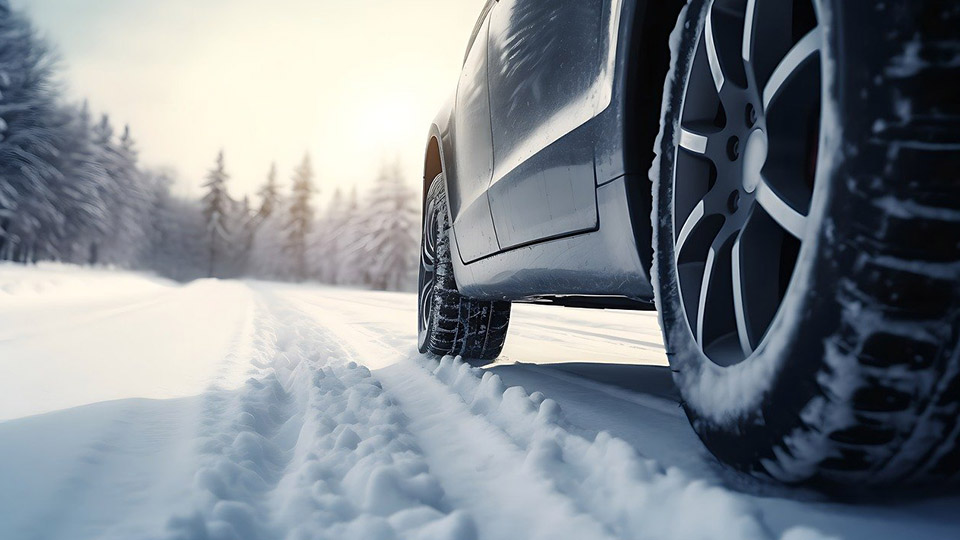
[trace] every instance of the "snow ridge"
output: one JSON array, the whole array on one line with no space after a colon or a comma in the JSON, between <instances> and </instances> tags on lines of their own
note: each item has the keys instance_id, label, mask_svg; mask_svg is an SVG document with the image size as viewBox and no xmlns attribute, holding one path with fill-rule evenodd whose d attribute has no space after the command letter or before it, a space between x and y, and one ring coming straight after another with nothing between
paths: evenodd
<instances>
[{"instance_id":1,"label":"snow ridge","mask_svg":"<svg viewBox=\"0 0 960 540\"><path fill-rule=\"evenodd\" d=\"M171 518L164 539L359 539L472 539L475 535L474 523L462 512L447 512L443 493L411 435L405 429L406 419L367 368L337 358L307 321L294 312L279 310L274 317L261 309L252 348L254 369L242 389L210 391L199 445L204 463L196 475L194 510Z\"/></svg>"},{"instance_id":2,"label":"snow ridge","mask_svg":"<svg viewBox=\"0 0 960 540\"><path fill-rule=\"evenodd\" d=\"M558 404L537 391L530 395L522 387L507 387L498 375L449 356L439 359L427 357L407 348L410 343L343 320L290 295L291 303L304 309L330 335L330 341L344 344L344 355L365 363L389 365L375 372L387 391L411 420L409 426L452 502L476 518L478 537L486 539L663 539L775 539L756 506L744 497L703 480L694 479L678 468L667 468L641 456L628 443L603 432L591 438L565 420ZM786 530L780 538L792 540L824 539L823 534L803 526Z\"/></svg>"},{"instance_id":3,"label":"snow ridge","mask_svg":"<svg viewBox=\"0 0 960 540\"><path fill-rule=\"evenodd\" d=\"M617 538L636 539L719 539L726 538L759 539L772 537L756 509L734 494L700 480L692 480L677 468L664 469L652 460L641 458L629 444L604 432L591 441L566 429L559 405L539 392L528 394L520 387L505 388L498 375L470 366L458 358L444 357L438 365L424 358L418 361L421 366L459 395L472 412L482 415L500 428L526 452L525 467L552 480L558 490L575 501L581 511L589 513L604 524ZM817 531L797 527L786 532L782 538L823 538ZM690 510L696 508L696 519L691 519Z\"/></svg>"}]
</instances>

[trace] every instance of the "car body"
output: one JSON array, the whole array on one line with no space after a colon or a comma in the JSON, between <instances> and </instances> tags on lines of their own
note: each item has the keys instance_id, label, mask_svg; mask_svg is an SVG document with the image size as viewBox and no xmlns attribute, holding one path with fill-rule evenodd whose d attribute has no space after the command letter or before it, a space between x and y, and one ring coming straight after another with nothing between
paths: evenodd
<instances>
[{"instance_id":1,"label":"car body","mask_svg":"<svg viewBox=\"0 0 960 540\"><path fill-rule=\"evenodd\" d=\"M430 127L424 170L424 193L438 173L444 174L453 233L452 250L456 281L462 294L478 299L544 302L591 307L651 308L651 194L648 176L660 110L663 82L669 63L668 37L682 3L639 0L487 0L468 44L457 90Z\"/></svg>"}]
</instances>

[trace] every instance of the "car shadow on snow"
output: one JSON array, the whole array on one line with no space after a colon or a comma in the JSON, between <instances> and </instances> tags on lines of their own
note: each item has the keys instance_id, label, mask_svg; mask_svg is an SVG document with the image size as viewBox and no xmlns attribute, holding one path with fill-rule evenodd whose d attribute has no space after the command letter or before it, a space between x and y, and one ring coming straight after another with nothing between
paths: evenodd
<instances>
[{"instance_id":1,"label":"car shadow on snow","mask_svg":"<svg viewBox=\"0 0 960 540\"><path fill-rule=\"evenodd\" d=\"M666 366L644 365L606 364L599 363L580 362L553 364L546 367L595 382L615 387L632 392L649 395L671 401L679 404L681 400L680 394L673 381L671 369Z\"/></svg>"},{"instance_id":2,"label":"car shadow on snow","mask_svg":"<svg viewBox=\"0 0 960 540\"><path fill-rule=\"evenodd\" d=\"M855 488L846 493L833 486L804 486L788 485L739 472L723 465L702 446L680 407L682 400L668 366L587 362L565 362L552 364L504 363L469 361L472 366L484 368L501 376L506 384L524 386L527 391L545 390L548 396L556 398L572 421L587 432L606 431L628 442L642 454L667 466L675 466L693 475L747 495L806 503L813 502L852 505L845 512L868 515L879 508L901 512L912 518L944 522L945 506L955 505L960 498L956 487L933 490L928 486L875 491ZM583 386L581 397L573 395L565 382ZM584 402L597 406L594 411L587 411ZM610 406L601 405L608 399ZM649 406L660 402L660 407ZM609 414L597 413L603 409Z\"/></svg>"}]
</instances>

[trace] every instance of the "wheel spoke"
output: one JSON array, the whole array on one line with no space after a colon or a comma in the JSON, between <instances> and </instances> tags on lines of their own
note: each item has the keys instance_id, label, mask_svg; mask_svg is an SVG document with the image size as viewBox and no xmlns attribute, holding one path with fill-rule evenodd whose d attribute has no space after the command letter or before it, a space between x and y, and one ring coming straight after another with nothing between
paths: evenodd
<instances>
[{"instance_id":1,"label":"wheel spoke","mask_svg":"<svg viewBox=\"0 0 960 540\"><path fill-rule=\"evenodd\" d=\"M707 149L708 139L706 136L684 128L681 128L680 139L680 146L685 149L695 154L704 155Z\"/></svg>"},{"instance_id":2,"label":"wheel spoke","mask_svg":"<svg viewBox=\"0 0 960 540\"><path fill-rule=\"evenodd\" d=\"M733 246L731 259L732 269L732 277L733 295L736 326L740 344L745 356L749 356L753 351L748 329L746 318L746 313L744 301L742 272L741 265L741 248L742 232L736 240Z\"/></svg>"},{"instance_id":3,"label":"wheel spoke","mask_svg":"<svg viewBox=\"0 0 960 540\"><path fill-rule=\"evenodd\" d=\"M821 32L819 26L810 31L795 45L791 48L777 66L770 77L763 91L763 103L764 111L768 109L771 103L791 77L805 61L820 51L821 45Z\"/></svg>"},{"instance_id":4,"label":"wheel spoke","mask_svg":"<svg viewBox=\"0 0 960 540\"><path fill-rule=\"evenodd\" d=\"M708 61L715 86L718 93L722 90L725 81L725 77L720 64L713 26L712 7L710 12L707 14L705 23L704 36Z\"/></svg>"},{"instance_id":5,"label":"wheel spoke","mask_svg":"<svg viewBox=\"0 0 960 540\"><path fill-rule=\"evenodd\" d=\"M433 295L433 280L429 280L424 283L420 292L421 313L424 324L429 320L429 316Z\"/></svg>"},{"instance_id":6,"label":"wheel spoke","mask_svg":"<svg viewBox=\"0 0 960 540\"><path fill-rule=\"evenodd\" d=\"M676 254L679 256L688 238L693 231L702 220L705 214L705 204L703 200L701 200L688 217L681 228L677 238L676 247Z\"/></svg>"},{"instance_id":7,"label":"wheel spoke","mask_svg":"<svg viewBox=\"0 0 960 540\"><path fill-rule=\"evenodd\" d=\"M752 44L756 11L756 0L748 0L747 3L744 21L743 38L741 53L742 59L749 65L752 61Z\"/></svg>"},{"instance_id":8,"label":"wheel spoke","mask_svg":"<svg viewBox=\"0 0 960 540\"><path fill-rule=\"evenodd\" d=\"M421 264L424 269L428 271L433 271L435 264L435 258L432 252L427 248L429 247L425 245L423 249L422 248Z\"/></svg>"},{"instance_id":9,"label":"wheel spoke","mask_svg":"<svg viewBox=\"0 0 960 540\"><path fill-rule=\"evenodd\" d=\"M432 279L428 280L422 284L419 296L421 318L425 324L429 320L434 294L434 283Z\"/></svg>"},{"instance_id":10,"label":"wheel spoke","mask_svg":"<svg viewBox=\"0 0 960 540\"><path fill-rule=\"evenodd\" d=\"M765 179L762 178L756 190L756 200L763 209L784 229L793 236L802 240L804 236L806 228L807 217L797 211L786 201L777 194L770 186Z\"/></svg>"},{"instance_id":11,"label":"wheel spoke","mask_svg":"<svg viewBox=\"0 0 960 540\"><path fill-rule=\"evenodd\" d=\"M698 343L703 347L704 321L710 284L717 254L715 248L711 246L705 263L703 275L701 283L697 314L696 334Z\"/></svg>"}]
</instances>

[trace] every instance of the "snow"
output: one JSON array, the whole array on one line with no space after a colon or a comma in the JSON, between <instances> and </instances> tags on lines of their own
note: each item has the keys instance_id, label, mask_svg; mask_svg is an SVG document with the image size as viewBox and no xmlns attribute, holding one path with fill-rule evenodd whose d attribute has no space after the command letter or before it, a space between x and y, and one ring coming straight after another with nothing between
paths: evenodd
<instances>
[{"instance_id":1,"label":"snow","mask_svg":"<svg viewBox=\"0 0 960 540\"><path fill-rule=\"evenodd\" d=\"M540 306L516 306L511 335L501 359L482 368L454 358L430 359L415 352L416 299L411 295L253 282L202 280L186 286L136 274L53 265L0 267L0 538L87 539L430 539L781 538L789 540L890 537L941 538L960 534L956 497L907 498L854 504L832 502L818 494L758 482L723 469L706 454L677 405L653 313L579 310Z\"/></svg>"}]
</instances>

